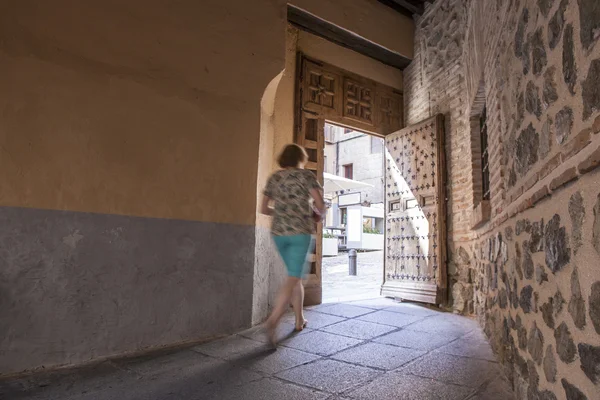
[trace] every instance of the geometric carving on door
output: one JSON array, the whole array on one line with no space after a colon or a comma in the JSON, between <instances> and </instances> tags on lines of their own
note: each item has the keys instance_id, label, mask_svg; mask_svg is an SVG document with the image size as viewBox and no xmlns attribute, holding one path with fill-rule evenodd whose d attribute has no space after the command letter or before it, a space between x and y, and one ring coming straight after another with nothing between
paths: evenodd
<instances>
[{"instance_id":1,"label":"geometric carving on door","mask_svg":"<svg viewBox=\"0 0 600 400\"><path fill-rule=\"evenodd\" d=\"M349 78L344 78L344 117L361 122L373 125L373 96L374 90L370 87L361 84Z\"/></svg>"},{"instance_id":2,"label":"geometric carving on door","mask_svg":"<svg viewBox=\"0 0 600 400\"><path fill-rule=\"evenodd\" d=\"M305 64L305 77L304 81L306 82L304 89L304 106L310 110L311 106L322 107L326 109L335 110L336 106L337 91L339 86L339 77L315 64L308 61Z\"/></svg>"},{"instance_id":3,"label":"geometric carving on door","mask_svg":"<svg viewBox=\"0 0 600 400\"><path fill-rule=\"evenodd\" d=\"M396 131L403 128L403 99L401 95L395 94L380 94L379 120L381 125L391 132Z\"/></svg>"}]
</instances>

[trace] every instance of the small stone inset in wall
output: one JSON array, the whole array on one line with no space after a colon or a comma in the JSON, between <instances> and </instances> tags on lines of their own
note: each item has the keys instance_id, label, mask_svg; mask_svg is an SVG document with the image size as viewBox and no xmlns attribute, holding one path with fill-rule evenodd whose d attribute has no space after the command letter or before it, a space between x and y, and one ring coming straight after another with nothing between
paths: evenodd
<instances>
[{"instance_id":1,"label":"small stone inset in wall","mask_svg":"<svg viewBox=\"0 0 600 400\"><path fill-rule=\"evenodd\" d=\"M589 314L596 333L600 335L600 281L593 283L591 289L591 293L589 299L589 306L590 310Z\"/></svg>"},{"instance_id":2,"label":"small stone inset in wall","mask_svg":"<svg viewBox=\"0 0 600 400\"><path fill-rule=\"evenodd\" d=\"M530 285L526 285L521 291L520 294L519 304L522 309L526 314L531 312L532 311L534 306L533 303L533 289Z\"/></svg>"},{"instance_id":3,"label":"small stone inset in wall","mask_svg":"<svg viewBox=\"0 0 600 400\"><path fill-rule=\"evenodd\" d=\"M562 362L569 363L574 362L577 349L567 325L563 322L554 332L556 343L557 354Z\"/></svg>"},{"instance_id":4,"label":"small stone inset in wall","mask_svg":"<svg viewBox=\"0 0 600 400\"><path fill-rule=\"evenodd\" d=\"M531 232L530 251L533 253L542 252L544 249L544 219L538 222L533 222Z\"/></svg>"},{"instance_id":5,"label":"small stone inset in wall","mask_svg":"<svg viewBox=\"0 0 600 400\"><path fill-rule=\"evenodd\" d=\"M558 45L564 27L565 21L565 12L567 8L568 4L568 0L562 0L558 9L553 16L550 21L548 27L548 40L550 49L554 49Z\"/></svg>"},{"instance_id":6,"label":"small stone inset in wall","mask_svg":"<svg viewBox=\"0 0 600 400\"><path fill-rule=\"evenodd\" d=\"M531 230L531 224L529 220L525 219L526 220L521 220L517 221L516 225L516 229L515 232L517 236L519 236L524 232L530 232Z\"/></svg>"},{"instance_id":7,"label":"small stone inset in wall","mask_svg":"<svg viewBox=\"0 0 600 400\"><path fill-rule=\"evenodd\" d=\"M544 338L542 332L538 328L535 321L531 330L530 330L527 348L534 361L539 365L541 365L543 357L544 345Z\"/></svg>"},{"instance_id":8,"label":"small stone inset in wall","mask_svg":"<svg viewBox=\"0 0 600 400\"><path fill-rule=\"evenodd\" d=\"M577 268L574 268L571 278L571 298L568 305L568 309L569 313L573 319L574 323L577 328L581 330L585 327L586 323L586 309L585 304L580 287L579 277Z\"/></svg>"},{"instance_id":9,"label":"small stone inset in wall","mask_svg":"<svg viewBox=\"0 0 600 400\"><path fill-rule=\"evenodd\" d=\"M519 305L518 285L517 280L515 277L513 280L513 288L511 291L511 304L514 309L517 309Z\"/></svg>"},{"instance_id":10,"label":"small stone inset in wall","mask_svg":"<svg viewBox=\"0 0 600 400\"><path fill-rule=\"evenodd\" d=\"M548 382L552 383L556 382L556 376L557 372L556 361L554 353L553 345L548 345L546 349L545 355L543 363L543 368L546 379Z\"/></svg>"},{"instance_id":11,"label":"small stone inset in wall","mask_svg":"<svg viewBox=\"0 0 600 400\"><path fill-rule=\"evenodd\" d=\"M548 155L552 149L553 145L552 146L553 139L552 141L553 132L552 134L553 123L552 119L548 116L542 128L542 131L540 139L539 155L540 159L545 159Z\"/></svg>"},{"instance_id":12,"label":"small stone inset in wall","mask_svg":"<svg viewBox=\"0 0 600 400\"><path fill-rule=\"evenodd\" d=\"M594 247L596 251L600 254L600 195L598 195L596 203L593 210L594 216L594 220L592 232L592 242Z\"/></svg>"},{"instance_id":13,"label":"small stone inset in wall","mask_svg":"<svg viewBox=\"0 0 600 400\"><path fill-rule=\"evenodd\" d=\"M575 386L571 384L565 379L563 378L561 381L563 388L564 388L567 400L588 400L587 396L582 392Z\"/></svg>"},{"instance_id":14,"label":"small stone inset in wall","mask_svg":"<svg viewBox=\"0 0 600 400\"><path fill-rule=\"evenodd\" d=\"M540 285L544 282L548 282L548 276L543 267L539 265L537 266L536 267L536 282Z\"/></svg>"},{"instance_id":15,"label":"small stone inset in wall","mask_svg":"<svg viewBox=\"0 0 600 400\"><path fill-rule=\"evenodd\" d=\"M582 93L584 110L583 111L583 119L586 120L590 118L593 113L600 111L600 59L594 59L590 65L586 79L582 83Z\"/></svg>"},{"instance_id":16,"label":"small stone inset in wall","mask_svg":"<svg viewBox=\"0 0 600 400\"><path fill-rule=\"evenodd\" d=\"M598 4L598 0L578 0L580 20L580 38L584 49L591 49L593 45L597 42L600 37L600 7Z\"/></svg>"},{"instance_id":17,"label":"small stone inset in wall","mask_svg":"<svg viewBox=\"0 0 600 400\"><path fill-rule=\"evenodd\" d=\"M569 213L571 218L572 226L572 230L573 246L574 254L577 254L579 250L583 243L582 232L583 225L585 217L585 208L583 198L580 192L577 192L571 196L569 203Z\"/></svg>"},{"instance_id":18,"label":"small stone inset in wall","mask_svg":"<svg viewBox=\"0 0 600 400\"><path fill-rule=\"evenodd\" d=\"M505 240L509 242L511 242L513 239L513 230L511 226L505 228Z\"/></svg>"},{"instance_id":19,"label":"small stone inset in wall","mask_svg":"<svg viewBox=\"0 0 600 400\"><path fill-rule=\"evenodd\" d=\"M546 67L547 63L547 56L544 41L543 29L539 28L534 34L531 40L532 53L533 65L533 73L537 76L541 75L542 71Z\"/></svg>"},{"instance_id":20,"label":"small stone inset in wall","mask_svg":"<svg viewBox=\"0 0 600 400\"><path fill-rule=\"evenodd\" d=\"M547 326L553 329L555 328L554 313L553 299L549 298L548 302L545 303L540 307L542 314L543 319Z\"/></svg>"},{"instance_id":21,"label":"small stone inset in wall","mask_svg":"<svg viewBox=\"0 0 600 400\"><path fill-rule=\"evenodd\" d=\"M545 109L546 109L553 104L558 100L558 94L557 87L554 74L555 76L556 67L552 66L554 67L549 68L544 75L543 100L543 104Z\"/></svg>"},{"instance_id":22,"label":"small stone inset in wall","mask_svg":"<svg viewBox=\"0 0 600 400\"><path fill-rule=\"evenodd\" d=\"M524 120L525 116L525 98L524 93L520 92L517 97L517 118L515 127L518 129L520 128Z\"/></svg>"},{"instance_id":23,"label":"small stone inset in wall","mask_svg":"<svg viewBox=\"0 0 600 400\"><path fill-rule=\"evenodd\" d=\"M521 319L519 315L517 315L516 322L516 326L518 342L519 348L523 350L527 348L528 339L528 335L527 330L523 324Z\"/></svg>"},{"instance_id":24,"label":"small stone inset in wall","mask_svg":"<svg viewBox=\"0 0 600 400\"><path fill-rule=\"evenodd\" d=\"M554 307L555 316L558 316L562 311L564 304L566 303L560 291L558 289L552 299L552 303Z\"/></svg>"},{"instance_id":25,"label":"small stone inset in wall","mask_svg":"<svg viewBox=\"0 0 600 400\"><path fill-rule=\"evenodd\" d=\"M530 248L531 246L527 240L523 244L523 252L524 250L523 259L523 267L524 275L526 279L532 279L534 274L534 264L531 253Z\"/></svg>"},{"instance_id":26,"label":"small stone inset in wall","mask_svg":"<svg viewBox=\"0 0 600 400\"><path fill-rule=\"evenodd\" d=\"M573 127L573 112L571 108L566 106L557 113L555 120L555 130L556 140L558 144L563 144L570 135Z\"/></svg>"},{"instance_id":27,"label":"small stone inset in wall","mask_svg":"<svg viewBox=\"0 0 600 400\"><path fill-rule=\"evenodd\" d=\"M549 14L550 10L551 10L554 3L554 0L537 0L538 5L542 13L546 18Z\"/></svg>"},{"instance_id":28,"label":"small stone inset in wall","mask_svg":"<svg viewBox=\"0 0 600 400\"><path fill-rule=\"evenodd\" d=\"M578 346L580 361L581 359L581 368L585 374L593 383L598 384L600 383L600 347L595 346L583 343L580 343Z\"/></svg>"},{"instance_id":29,"label":"small stone inset in wall","mask_svg":"<svg viewBox=\"0 0 600 400\"><path fill-rule=\"evenodd\" d=\"M529 124L529 126L521 132L516 141L515 152L515 164L517 172L521 176L525 175L529 170L538 160L539 135L535 130L532 124Z\"/></svg>"},{"instance_id":30,"label":"small stone inset in wall","mask_svg":"<svg viewBox=\"0 0 600 400\"><path fill-rule=\"evenodd\" d=\"M561 221L560 217L557 213L548 223L545 230L545 258L547 266L553 273L556 273L564 268L570 261L571 255L571 251L565 227L561 227L560 223Z\"/></svg>"},{"instance_id":31,"label":"small stone inset in wall","mask_svg":"<svg viewBox=\"0 0 600 400\"><path fill-rule=\"evenodd\" d=\"M515 55L519 58L521 58L524 52L523 48L525 39L525 34L529 20L529 12L528 8L524 8L520 19L518 24L517 29L515 36L514 46Z\"/></svg>"},{"instance_id":32,"label":"small stone inset in wall","mask_svg":"<svg viewBox=\"0 0 600 400\"><path fill-rule=\"evenodd\" d=\"M538 88L532 81L528 81L526 88L526 95L525 100L526 110L531 114L535 115L539 120L542 114L542 110L540 97Z\"/></svg>"},{"instance_id":33,"label":"small stone inset in wall","mask_svg":"<svg viewBox=\"0 0 600 400\"><path fill-rule=\"evenodd\" d=\"M574 36L574 30L572 25L568 23L563 38L563 56L562 60L563 64L563 72L564 80L571 94L575 94L575 86L577 82L577 68L575 58L575 48L573 34Z\"/></svg>"}]
</instances>

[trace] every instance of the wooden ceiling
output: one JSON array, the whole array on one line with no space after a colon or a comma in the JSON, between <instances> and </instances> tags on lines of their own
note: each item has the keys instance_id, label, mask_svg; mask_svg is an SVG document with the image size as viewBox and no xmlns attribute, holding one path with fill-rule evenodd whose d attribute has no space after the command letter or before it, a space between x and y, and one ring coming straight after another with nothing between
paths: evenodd
<instances>
[{"instance_id":1,"label":"wooden ceiling","mask_svg":"<svg viewBox=\"0 0 600 400\"><path fill-rule=\"evenodd\" d=\"M424 11L425 3L432 3L436 0L376 0L383 4L402 14L412 17L414 14L422 15Z\"/></svg>"}]
</instances>

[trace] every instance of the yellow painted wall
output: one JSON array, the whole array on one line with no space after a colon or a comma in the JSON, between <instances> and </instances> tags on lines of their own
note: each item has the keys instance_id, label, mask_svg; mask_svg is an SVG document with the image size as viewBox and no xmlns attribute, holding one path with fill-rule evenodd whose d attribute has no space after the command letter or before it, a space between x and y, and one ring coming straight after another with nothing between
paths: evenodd
<instances>
[{"instance_id":1,"label":"yellow painted wall","mask_svg":"<svg viewBox=\"0 0 600 400\"><path fill-rule=\"evenodd\" d=\"M228 2L183 0L175 3L150 0L88 2L61 0L52 2L0 0L0 167L4 179L0 189L0 205L245 224L255 224L257 169L261 110L260 105L266 86L285 68L286 3L279 1ZM385 46L403 51L412 38L397 39L399 21L410 32L413 22L370 0L352 2L330 1L297 1L302 6L376 41L388 36ZM289 105L294 93L287 91L282 100ZM294 75L286 71L286 80Z\"/></svg>"}]
</instances>

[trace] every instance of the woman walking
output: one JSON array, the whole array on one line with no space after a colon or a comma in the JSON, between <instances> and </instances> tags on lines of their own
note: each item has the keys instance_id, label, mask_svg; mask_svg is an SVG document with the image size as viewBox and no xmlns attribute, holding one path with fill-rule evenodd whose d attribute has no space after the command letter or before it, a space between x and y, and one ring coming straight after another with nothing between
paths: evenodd
<instances>
[{"instance_id":1,"label":"woman walking","mask_svg":"<svg viewBox=\"0 0 600 400\"><path fill-rule=\"evenodd\" d=\"M281 169L269 177L264 193L261 208L262 213L273 217L271 230L275 244L287 268L288 277L279 292L275 307L266 324L268 336L271 343L275 345L276 330L280 320L291 302L295 315L295 331L301 331L307 324L303 313L304 291L302 280L306 274L307 256L311 248L312 236L315 232L316 223L320 220L325 211L325 207L322 195L322 189L313 172L303 169L309 157L303 148L293 143L285 147L278 160ZM314 209L309 202L313 199Z\"/></svg>"}]
</instances>

